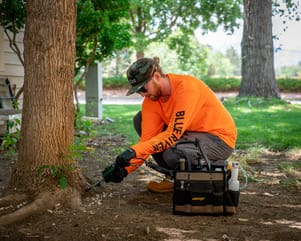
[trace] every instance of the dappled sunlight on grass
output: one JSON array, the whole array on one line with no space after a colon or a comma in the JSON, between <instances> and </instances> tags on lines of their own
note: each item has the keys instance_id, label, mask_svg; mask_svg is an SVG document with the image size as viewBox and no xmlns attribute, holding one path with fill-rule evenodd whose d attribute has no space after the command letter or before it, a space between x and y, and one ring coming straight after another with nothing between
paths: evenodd
<instances>
[{"instance_id":1,"label":"dappled sunlight on grass","mask_svg":"<svg viewBox=\"0 0 301 241\"><path fill-rule=\"evenodd\" d=\"M122 118L127 118L132 119L135 114L141 109L140 105L103 105L103 113L105 117L107 116L113 118L119 117Z\"/></svg>"},{"instance_id":2,"label":"dappled sunlight on grass","mask_svg":"<svg viewBox=\"0 0 301 241\"><path fill-rule=\"evenodd\" d=\"M301 127L300 123L301 117L301 106L289 104L281 99L243 98L234 98L232 99L228 99L225 103L226 107L232 115L236 123L238 131L238 138L236 148L245 149L257 145L262 145L275 150L283 150L293 148L301 148L301 143L300 139L301 133Z\"/></svg>"},{"instance_id":3,"label":"dappled sunlight on grass","mask_svg":"<svg viewBox=\"0 0 301 241\"><path fill-rule=\"evenodd\" d=\"M286 150L294 148L301 149L301 143L300 139L301 133L301 127L300 123L301 117L301 106L290 104L280 99L271 98L267 99L261 98L227 98L224 104L231 114L237 126L238 134L236 149L248 149L251 147L263 146L268 149L280 151ZM105 134L110 133L117 132L128 137L129 141L129 144L133 144L139 139L134 129L132 120L135 114L141 109L141 105L103 105L103 118L110 118L114 122L102 127L101 133Z\"/></svg>"},{"instance_id":4,"label":"dappled sunlight on grass","mask_svg":"<svg viewBox=\"0 0 301 241\"><path fill-rule=\"evenodd\" d=\"M274 105L270 106L268 109L267 107L267 112L273 112L271 113L275 112L282 111L288 111L288 113L291 109L285 105Z\"/></svg>"},{"instance_id":5,"label":"dappled sunlight on grass","mask_svg":"<svg viewBox=\"0 0 301 241\"><path fill-rule=\"evenodd\" d=\"M98 131L100 132L97 132L101 135L109 133L118 133L123 135L127 137L128 139L128 145L131 145L138 141L138 136L133 126L133 118L136 114L141 108L141 106L139 105L104 105L103 108L103 118L107 118L108 117L113 120L113 122L109 124L100 127Z\"/></svg>"},{"instance_id":6,"label":"dappled sunlight on grass","mask_svg":"<svg viewBox=\"0 0 301 241\"><path fill-rule=\"evenodd\" d=\"M253 110L251 108L247 107L238 107L240 108L235 109L241 113L252 113Z\"/></svg>"}]
</instances>

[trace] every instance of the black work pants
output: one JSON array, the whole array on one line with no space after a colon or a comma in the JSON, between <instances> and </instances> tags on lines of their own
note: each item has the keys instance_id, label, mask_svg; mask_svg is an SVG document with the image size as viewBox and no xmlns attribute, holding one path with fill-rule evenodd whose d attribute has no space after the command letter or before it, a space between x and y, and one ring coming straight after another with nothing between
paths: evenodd
<instances>
[{"instance_id":1,"label":"black work pants","mask_svg":"<svg viewBox=\"0 0 301 241\"><path fill-rule=\"evenodd\" d=\"M181 152L188 153L191 157L193 162L197 161L199 149L195 146L195 141L198 141L200 146L202 147L209 160L216 161L221 160L225 160L233 153L233 148L229 147L225 142L218 137L209 133L201 132L196 132L186 131L182 136L177 142L176 148L179 149L179 152L175 152L173 147L167 149L162 152L156 153L152 155L155 160L160 166L168 168L175 168L179 161L182 156L176 154ZM134 116L133 121L134 127L139 136L141 136L141 123L142 119L141 110ZM185 142L187 144L180 145L181 142Z\"/></svg>"}]
</instances>

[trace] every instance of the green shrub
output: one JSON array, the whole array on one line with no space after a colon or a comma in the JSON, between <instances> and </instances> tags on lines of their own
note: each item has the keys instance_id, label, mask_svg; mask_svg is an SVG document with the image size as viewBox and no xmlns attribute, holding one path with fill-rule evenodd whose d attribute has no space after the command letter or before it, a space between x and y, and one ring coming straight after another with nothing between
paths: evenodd
<instances>
[{"instance_id":1,"label":"green shrub","mask_svg":"<svg viewBox=\"0 0 301 241\"><path fill-rule=\"evenodd\" d=\"M240 78L231 77L227 78L226 77L222 78L207 78L203 80L212 90L217 92L232 91L238 91L240 84L241 81Z\"/></svg>"},{"instance_id":2,"label":"green shrub","mask_svg":"<svg viewBox=\"0 0 301 241\"><path fill-rule=\"evenodd\" d=\"M204 79L204 81L212 90L217 92L232 91L239 91L241 80L240 78L231 77L229 78L208 78ZM295 78L278 78L280 79L276 79L276 82L278 87L281 92L301 92L301 79Z\"/></svg>"},{"instance_id":3,"label":"green shrub","mask_svg":"<svg viewBox=\"0 0 301 241\"><path fill-rule=\"evenodd\" d=\"M287 92L301 92L301 79L293 78L281 78L277 79L277 84L280 91Z\"/></svg>"},{"instance_id":4,"label":"green shrub","mask_svg":"<svg viewBox=\"0 0 301 241\"><path fill-rule=\"evenodd\" d=\"M212 90L216 92L239 91L241 80L240 78L232 77L224 77L216 78L218 77L206 78L202 79ZM280 78L276 80L278 87L281 92L301 92L301 79L295 78ZM126 77L122 76L117 76L115 77L111 77L103 78L103 87L106 88L128 88L129 85Z\"/></svg>"},{"instance_id":5,"label":"green shrub","mask_svg":"<svg viewBox=\"0 0 301 241\"><path fill-rule=\"evenodd\" d=\"M127 87L129 86L127 78L123 76L118 76L114 77L109 77L103 78L103 87L106 88L118 88Z\"/></svg>"},{"instance_id":6,"label":"green shrub","mask_svg":"<svg viewBox=\"0 0 301 241\"><path fill-rule=\"evenodd\" d=\"M21 121L20 119L17 119L13 120L9 120L7 124L8 126L8 130L4 133L2 144L0 142L0 150L6 150L9 155L13 155L17 152L19 139L20 139L20 131Z\"/></svg>"}]
</instances>

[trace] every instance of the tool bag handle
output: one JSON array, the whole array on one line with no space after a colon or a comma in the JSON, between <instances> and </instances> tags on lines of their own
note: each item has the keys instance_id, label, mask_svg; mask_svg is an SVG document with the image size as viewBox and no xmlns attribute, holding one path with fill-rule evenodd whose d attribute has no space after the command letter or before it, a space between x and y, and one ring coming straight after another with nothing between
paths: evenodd
<instances>
[{"instance_id":1,"label":"tool bag handle","mask_svg":"<svg viewBox=\"0 0 301 241\"><path fill-rule=\"evenodd\" d=\"M187 160L188 168L189 171L193 170L192 169L192 161L189 157L185 151L176 149L178 148L175 147L180 144L191 144L191 143L195 144L196 147L198 147L201 153L207 164L209 173L211 170L211 162L208 158L203 148L199 143L198 139L193 140L195 141L187 140L181 141L175 144L174 149L176 151L184 158ZM158 166L158 165L150 161L145 161L146 166L156 171L157 171L166 175L170 175L173 179L174 178L176 170L173 170ZM201 156L198 160L198 165L201 166L200 160Z\"/></svg>"},{"instance_id":2,"label":"tool bag handle","mask_svg":"<svg viewBox=\"0 0 301 241\"><path fill-rule=\"evenodd\" d=\"M208 171L212 170L211 169L211 162L208 158L203 148L200 144L198 139L196 137L194 141L190 140L185 140L177 142L174 147L175 150L179 150L175 147L180 144L191 144L191 143L195 145L200 151L207 164L208 167ZM188 159L189 154L188 156L182 149L181 152L184 153L184 157L187 161L188 165L188 170L189 170L193 169L191 168L192 164L192 161L189 157ZM201 162L201 158L202 157L198 158L198 166L201 166L200 160Z\"/></svg>"}]
</instances>

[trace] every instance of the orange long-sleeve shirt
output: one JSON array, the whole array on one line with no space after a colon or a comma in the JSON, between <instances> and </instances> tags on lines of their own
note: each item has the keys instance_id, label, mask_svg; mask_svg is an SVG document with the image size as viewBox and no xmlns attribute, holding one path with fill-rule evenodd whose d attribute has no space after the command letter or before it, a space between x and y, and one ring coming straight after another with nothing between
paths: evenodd
<instances>
[{"instance_id":1,"label":"orange long-sleeve shirt","mask_svg":"<svg viewBox=\"0 0 301 241\"><path fill-rule=\"evenodd\" d=\"M130 163L135 164L127 168L127 172L132 172L144 162L141 159L145 160L148 156L157 152L161 152L175 144L175 142L181 138L185 131L206 132L217 136L234 149L237 136L237 132L235 124L231 116L209 87L201 81L191 76L183 75L168 74L171 86L171 95L167 102L163 103L160 101L152 101L145 97L142 104L142 132L139 142L131 147L135 150L137 159L132 159ZM167 129L162 132L163 125L167 125Z\"/></svg>"}]
</instances>

